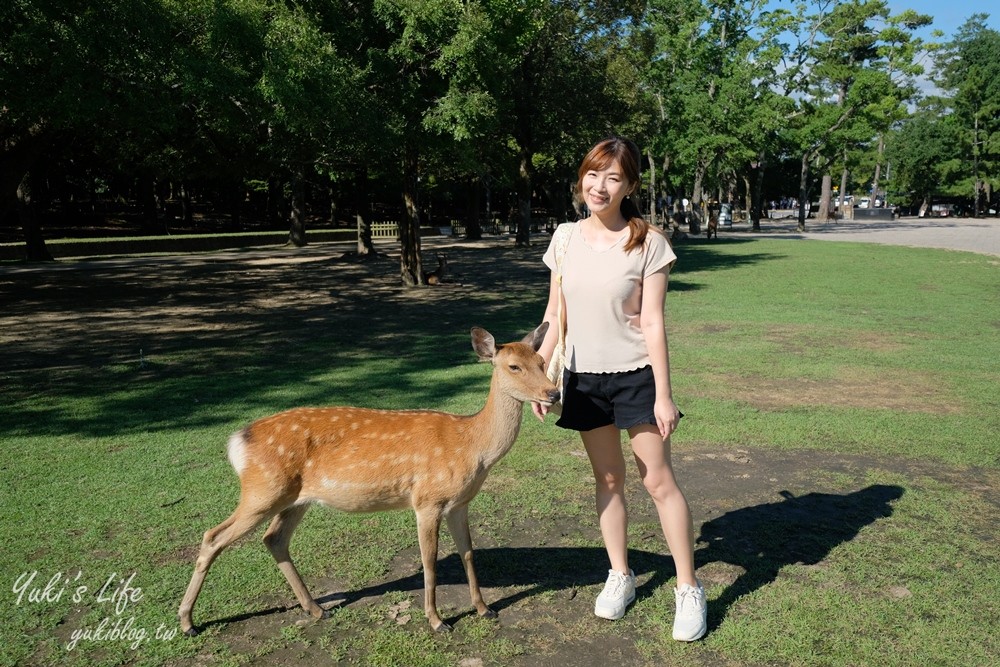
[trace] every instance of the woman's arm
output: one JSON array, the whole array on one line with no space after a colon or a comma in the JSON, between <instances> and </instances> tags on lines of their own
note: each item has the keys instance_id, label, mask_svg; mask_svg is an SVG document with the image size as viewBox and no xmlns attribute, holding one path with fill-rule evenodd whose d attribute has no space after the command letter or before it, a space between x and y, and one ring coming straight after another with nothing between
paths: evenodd
<instances>
[{"instance_id":1,"label":"woman's arm","mask_svg":"<svg viewBox=\"0 0 1000 667\"><path fill-rule=\"evenodd\" d=\"M643 280L640 325L645 340L653 371L656 391L654 411L661 436L667 438L676 429L680 415L672 397L668 346L664 320L664 305L668 280L668 267L649 276Z\"/></svg>"}]
</instances>

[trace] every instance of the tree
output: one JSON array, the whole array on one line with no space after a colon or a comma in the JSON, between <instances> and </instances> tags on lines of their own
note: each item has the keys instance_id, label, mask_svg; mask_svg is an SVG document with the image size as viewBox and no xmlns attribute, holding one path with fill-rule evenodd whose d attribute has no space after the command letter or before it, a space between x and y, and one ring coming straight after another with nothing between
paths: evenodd
<instances>
[{"instance_id":1,"label":"tree","mask_svg":"<svg viewBox=\"0 0 1000 667\"><path fill-rule=\"evenodd\" d=\"M834 3L829 0L816 0L813 14L807 14L809 7L805 2L798 6L800 21L795 32L797 43L792 52L793 66L787 69L786 92L800 96L789 134L800 154L799 205L798 227L805 230L806 208L811 199L810 169L823 175L823 196L820 202L820 215L824 217L832 207L830 167L851 148L865 144L886 131L891 123L900 117L902 105L916 93L910 79L922 70L913 62L922 43L912 37L912 30L930 22L930 18L908 11L891 18L885 0L854 0Z\"/></svg>"},{"instance_id":2,"label":"tree","mask_svg":"<svg viewBox=\"0 0 1000 667\"><path fill-rule=\"evenodd\" d=\"M986 28L987 14L974 14L958 31L953 40L940 51L936 63L936 81L947 93L947 98L958 125L963 131L963 143L971 157L968 184L965 191L971 193L974 199L974 213L978 216L992 184L982 177L983 172L997 176L997 157L1000 152L1000 60L997 56L1000 51L1000 32Z\"/></svg>"},{"instance_id":3,"label":"tree","mask_svg":"<svg viewBox=\"0 0 1000 667\"><path fill-rule=\"evenodd\" d=\"M894 167L894 181L898 190L910 194L910 204L920 202L924 210L929 209L934 195L941 192L961 177L963 169L963 128L959 125L955 116L942 107L939 100L931 100L902 122L896 132L890 135L887 147L887 155Z\"/></svg>"},{"instance_id":4,"label":"tree","mask_svg":"<svg viewBox=\"0 0 1000 667\"><path fill-rule=\"evenodd\" d=\"M448 73L448 89L430 116L434 126L460 140L476 144L475 153L492 157L502 165L511 165L517 196L517 245L529 245L532 194L538 185L536 170L541 165L564 174L570 172L595 137L625 125L639 88L632 52L620 49L634 34L630 27L635 8L626 3L581 3L564 0L532 0L515 4L505 0L485 0L466 4L455 37L442 52L441 68Z\"/></svg>"},{"instance_id":5,"label":"tree","mask_svg":"<svg viewBox=\"0 0 1000 667\"><path fill-rule=\"evenodd\" d=\"M98 3L51 0L13 0L0 9L0 84L4 96L0 103L0 215L9 214L17 200L29 260L51 260L37 224L32 197L31 171L38 165L80 148L80 142L103 149L109 136L138 135L170 124L171 111L160 76L173 54L174 17L159 4L116 0Z\"/></svg>"}]
</instances>

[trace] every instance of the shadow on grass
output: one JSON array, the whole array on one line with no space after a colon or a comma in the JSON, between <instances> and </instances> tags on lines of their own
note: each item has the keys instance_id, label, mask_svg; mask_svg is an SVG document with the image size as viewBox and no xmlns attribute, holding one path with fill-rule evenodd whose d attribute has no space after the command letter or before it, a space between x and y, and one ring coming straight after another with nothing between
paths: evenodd
<instances>
[{"instance_id":1,"label":"shadow on grass","mask_svg":"<svg viewBox=\"0 0 1000 667\"><path fill-rule=\"evenodd\" d=\"M815 564L824 560L835 547L853 540L863 528L892 514L892 503L902 497L904 489L898 486L874 485L848 494L811 493L797 497L783 491L784 500L735 510L703 524L698 542L706 544L695 552L698 569L718 561L738 566L744 572L709 604L709 630L720 625L736 600L774 582L783 567L795 564ZM515 587L518 592L486 602L498 613L522 600L553 591L564 591L600 584L607 577L607 556L603 548L585 547L506 547L475 550L476 570L482 585L491 588ZM676 575L670 555L629 549L629 564L643 582L636 590L637 602L651 595ZM421 571L360 589L317 597L321 605L336 601L342 606L401 590L422 594L423 582ZM437 561L438 585L465 585L466 581L462 564L456 553ZM294 604L209 621L204 627L249 620L295 609ZM468 611L445 621L451 622L474 613L470 603Z\"/></svg>"},{"instance_id":2,"label":"shadow on grass","mask_svg":"<svg viewBox=\"0 0 1000 667\"><path fill-rule=\"evenodd\" d=\"M710 607L710 628L720 624L736 601L774 581L783 567L795 564L814 565L824 560L832 549L853 539L864 527L892 514L892 503L903 496L904 488L893 485L873 485L846 495L811 493L796 497L786 491L780 492L785 500L734 510L703 524L697 542L706 546L696 551L696 566L701 567L709 563L724 562L740 567L744 571Z\"/></svg>"},{"instance_id":3,"label":"shadow on grass","mask_svg":"<svg viewBox=\"0 0 1000 667\"><path fill-rule=\"evenodd\" d=\"M724 238L716 240L707 240L703 238L689 238L674 247L678 260L670 276L668 292L687 292L701 289L701 285L685 276L702 272L730 270L783 258L781 254L747 252L740 247L755 243L755 239L737 238ZM731 252L735 248L741 248L739 252Z\"/></svg>"},{"instance_id":4,"label":"shadow on grass","mask_svg":"<svg viewBox=\"0 0 1000 667\"><path fill-rule=\"evenodd\" d=\"M502 246L485 248L459 245L447 249L453 282L437 288L407 289L400 286L398 259L384 256L363 262L328 247L212 255L84 262L50 269L0 273L0 325L6 337L0 348L0 369L12 409L0 414L0 429L13 436L73 434L98 437L229 424L297 405L341 404L380 407L433 408L469 389L468 373L449 374L449 369L476 363L467 338L472 325L487 327L500 341L517 340L541 321L550 277L540 259L544 246L523 250ZM766 254L722 252L721 248L748 241L724 239L717 244L697 241L678 247L681 257L670 290L702 289L684 277L687 272L725 269L774 258ZM485 398L489 374L486 368L474 382ZM431 370L441 371L432 383L424 376Z\"/></svg>"}]
</instances>

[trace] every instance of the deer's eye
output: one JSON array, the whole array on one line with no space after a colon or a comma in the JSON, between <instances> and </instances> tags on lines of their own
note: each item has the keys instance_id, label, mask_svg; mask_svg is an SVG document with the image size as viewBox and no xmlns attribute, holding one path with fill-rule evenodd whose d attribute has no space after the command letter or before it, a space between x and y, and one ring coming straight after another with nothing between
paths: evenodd
<instances>
[{"instance_id":1,"label":"deer's eye","mask_svg":"<svg viewBox=\"0 0 1000 667\"><path fill-rule=\"evenodd\" d=\"M511 364L509 367L510 371L513 372L518 373L516 372L521 372L521 368L520 366Z\"/></svg>"}]
</instances>

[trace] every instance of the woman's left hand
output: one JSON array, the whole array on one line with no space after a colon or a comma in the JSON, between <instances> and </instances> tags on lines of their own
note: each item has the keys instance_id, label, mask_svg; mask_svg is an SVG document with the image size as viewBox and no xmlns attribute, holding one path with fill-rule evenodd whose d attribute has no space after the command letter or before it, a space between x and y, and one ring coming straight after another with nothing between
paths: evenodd
<instances>
[{"instance_id":1,"label":"woman's left hand","mask_svg":"<svg viewBox=\"0 0 1000 667\"><path fill-rule=\"evenodd\" d=\"M665 439L669 437L676 429L682 416L676 405L671 398L664 398L662 399L657 399L654 405L654 413L661 436Z\"/></svg>"}]
</instances>

